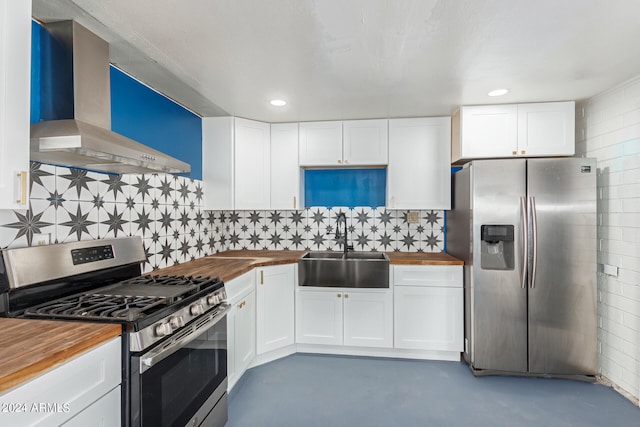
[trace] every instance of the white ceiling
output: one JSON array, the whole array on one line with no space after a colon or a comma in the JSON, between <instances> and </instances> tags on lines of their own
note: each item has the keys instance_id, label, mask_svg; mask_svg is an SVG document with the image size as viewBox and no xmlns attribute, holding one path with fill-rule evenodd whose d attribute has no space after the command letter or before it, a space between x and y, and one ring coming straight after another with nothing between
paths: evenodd
<instances>
[{"instance_id":1,"label":"white ceiling","mask_svg":"<svg viewBox=\"0 0 640 427\"><path fill-rule=\"evenodd\" d=\"M640 74L640 0L192 0L34 0L33 16L41 20L75 19L111 43L111 62L202 116L233 115L271 122L450 115L458 105L584 99ZM488 90L507 86L512 92L500 98L487 97ZM268 104L271 98L284 98L289 104L279 109Z\"/></svg>"}]
</instances>

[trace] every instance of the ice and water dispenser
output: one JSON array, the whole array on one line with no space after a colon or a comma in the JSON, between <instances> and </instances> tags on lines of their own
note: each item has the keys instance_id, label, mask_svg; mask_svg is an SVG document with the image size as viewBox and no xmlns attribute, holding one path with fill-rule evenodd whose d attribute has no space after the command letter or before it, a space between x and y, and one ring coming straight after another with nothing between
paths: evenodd
<instances>
[{"instance_id":1,"label":"ice and water dispenser","mask_svg":"<svg viewBox=\"0 0 640 427\"><path fill-rule=\"evenodd\" d=\"M512 270L514 267L514 225L481 225L481 268L488 270Z\"/></svg>"}]
</instances>

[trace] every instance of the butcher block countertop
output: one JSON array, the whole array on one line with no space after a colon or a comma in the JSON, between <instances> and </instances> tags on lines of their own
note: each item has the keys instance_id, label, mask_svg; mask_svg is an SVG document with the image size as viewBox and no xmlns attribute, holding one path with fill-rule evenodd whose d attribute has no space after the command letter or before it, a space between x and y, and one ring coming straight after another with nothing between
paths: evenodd
<instances>
[{"instance_id":1,"label":"butcher block countertop","mask_svg":"<svg viewBox=\"0 0 640 427\"><path fill-rule=\"evenodd\" d=\"M224 281L229 281L257 267L296 263L301 256L308 251L246 250L231 250L206 257L154 271L150 274L183 275L220 277ZM420 253L398 252L387 252L391 265L463 265L463 261L444 253Z\"/></svg>"},{"instance_id":2,"label":"butcher block countertop","mask_svg":"<svg viewBox=\"0 0 640 427\"><path fill-rule=\"evenodd\" d=\"M121 325L95 323L5 318L0 318L0 394L57 366L121 334Z\"/></svg>"}]
</instances>

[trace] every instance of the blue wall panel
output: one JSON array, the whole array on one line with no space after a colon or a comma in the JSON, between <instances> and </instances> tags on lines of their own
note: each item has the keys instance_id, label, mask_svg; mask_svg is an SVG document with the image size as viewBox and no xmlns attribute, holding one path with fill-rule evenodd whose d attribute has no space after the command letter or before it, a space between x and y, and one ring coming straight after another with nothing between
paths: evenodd
<instances>
[{"instance_id":1,"label":"blue wall panel","mask_svg":"<svg viewBox=\"0 0 640 427\"><path fill-rule=\"evenodd\" d=\"M325 170L304 170L305 196L305 206L324 206L328 207L339 206L349 207L364 206L377 207L385 205L386 193L386 169L329 169Z\"/></svg>"},{"instance_id":2,"label":"blue wall panel","mask_svg":"<svg viewBox=\"0 0 640 427\"><path fill-rule=\"evenodd\" d=\"M111 67L111 88L112 130L179 159L189 163L192 167L190 177L197 179L202 179L202 122L200 117L187 110L176 103L135 80L116 68Z\"/></svg>"},{"instance_id":3,"label":"blue wall panel","mask_svg":"<svg viewBox=\"0 0 640 427\"><path fill-rule=\"evenodd\" d=\"M41 26L35 22L32 21L32 40L31 63L31 86L30 91L31 95L30 102L31 109L30 110L30 123L38 122L40 119L40 55L41 33L43 30Z\"/></svg>"}]
</instances>

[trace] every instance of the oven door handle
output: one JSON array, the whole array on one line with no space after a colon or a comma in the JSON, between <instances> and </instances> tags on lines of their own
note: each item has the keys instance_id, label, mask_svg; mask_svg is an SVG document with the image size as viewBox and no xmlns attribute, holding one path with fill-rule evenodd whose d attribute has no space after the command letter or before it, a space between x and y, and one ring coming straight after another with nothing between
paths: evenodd
<instances>
[{"instance_id":1,"label":"oven door handle","mask_svg":"<svg viewBox=\"0 0 640 427\"><path fill-rule=\"evenodd\" d=\"M196 320L172 337L168 343L161 345L145 354L140 360L140 373L143 373L190 342L194 340L224 318L231 308L231 304L223 303L219 308Z\"/></svg>"}]
</instances>

